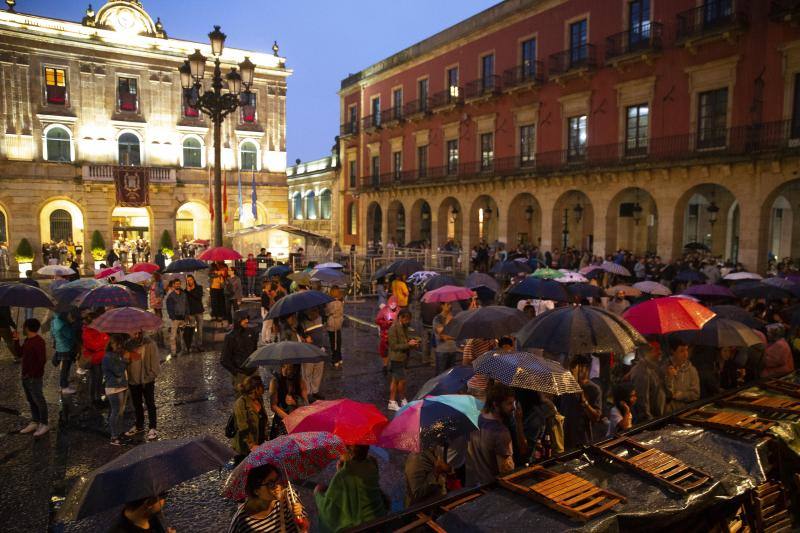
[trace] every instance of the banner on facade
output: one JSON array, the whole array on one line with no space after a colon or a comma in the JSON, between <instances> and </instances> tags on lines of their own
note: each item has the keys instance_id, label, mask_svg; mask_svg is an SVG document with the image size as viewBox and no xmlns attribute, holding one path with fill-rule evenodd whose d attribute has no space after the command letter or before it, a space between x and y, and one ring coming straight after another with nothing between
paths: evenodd
<instances>
[{"instance_id":1,"label":"banner on facade","mask_svg":"<svg viewBox=\"0 0 800 533\"><path fill-rule=\"evenodd\" d=\"M147 174L145 168L125 167L115 167L114 172L114 177L116 188L116 205L122 207L144 207L149 205L149 187Z\"/></svg>"}]
</instances>

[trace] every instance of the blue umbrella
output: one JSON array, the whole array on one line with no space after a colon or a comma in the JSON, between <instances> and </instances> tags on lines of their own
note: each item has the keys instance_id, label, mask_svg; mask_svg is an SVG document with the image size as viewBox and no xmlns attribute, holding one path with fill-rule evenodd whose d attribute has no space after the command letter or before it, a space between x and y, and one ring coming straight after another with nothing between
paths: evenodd
<instances>
[{"instance_id":1,"label":"blue umbrella","mask_svg":"<svg viewBox=\"0 0 800 533\"><path fill-rule=\"evenodd\" d=\"M419 400L431 395L456 394L462 392L465 388L468 381L473 377L475 373L472 366L463 366L459 365L451 368L440 374L432 378L423 384L414 398L414 400Z\"/></svg>"},{"instance_id":2,"label":"blue umbrella","mask_svg":"<svg viewBox=\"0 0 800 533\"><path fill-rule=\"evenodd\" d=\"M514 286L509 292L509 294L533 298L557 301L566 302L572 301L574 299L568 292L565 285L553 280L528 277Z\"/></svg>"},{"instance_id":3,"label":"blue umbrella","mask_svg":"<svg viewBox=\"0 0 800 533\"><path fill-rule=\"evenodd\" d=\"M522 262L511 260L513 261L505 261L496 263L492 268L491 272L496 274L515 275L519 273L530 273L533 269L527 264Z\"/></svg>"},{"instance_id":4,"label":"blue umbrella","mask_svg":"<svg viewBox=\"0 0 800 533\"><path fill-rule=\"evenodd\" d=\"M321 306L335 300L327 295L318 291L309 290L291 294L283 297L274 304L267 315L267 319L274 319L290 315L302 311Z\"/></svg>"},{"instance_id":5,"label":"blue umbrella","mask_svg":"<svg viewBox=\"0 0 800 533\"><path fill-rule=\"evenodd\" d=\"M276 276L284 277L292 272L292 268L288 265L276 265L269 268L266 274L269 277Z\"/></svg>"},{"instance_id":6,"label":"blue umbrella","mask_svg":"<svg viewBox=\"0 0 800 533\"><path fill-rule=\"evenodd\" d=\"M434 290L448 285L459 286L461 285L452 276L440 274L432 277L425 281L422 288L426 291Z\"/></svg>"},{"instance_id":7,"label":"blue umbrella","mask_svg":"<svg viewBox=\"0 0 800 533\"><path fill-rule=\"evenodd\" d=\"M101 286L107 285L107 283L93 278L83 278L66 283L58 288L59 290L66 289L83 289L88 291Z\"/></svg>"},{"instance_id":8,"label":"blue umbrella","mask_svg":"<svg viewBox=\"0 0 800 533\"><path fill-rule=\"evenodd\" d=\"M206 262L193 258L185 258L173 262L163 271L166 273L172 273L193 272L208 268L208 264Z\"/></svg>"},{"instance_id":9,"label":"blue umbrella","mask_svg":"<svg viewBox=\"0 0 800 533\"><path fill-rule=\"evenodd\" d=\"M33 308L42 307L53 309L54 303L48 294L40 288L20 283L2 283L0 286L0 306Z\"/></svg>"},{"instance_id":10,"label":"blue umbrella","mask_svg":"<svg viewBox=\"0 0 800 533\"><path fill-rule=\"evenodd\" d=\"M483 285L479 285L472 288L476 294L479 301L484 302L494 301L497 292L488 287Z\"/></svg>"},{"instance_id":11,"label":"blue umbrella","mask_svg":"<svg viewBox=\"0 0 800 533\"><path fill-rule=\"evenodd\" d=\"M121 285L115 284L97 288L90 291L83 297L77 301L81 308L92 308L113 306L114 307L131 307L136 306L138 302L136 296L127 288Z\"/></svg>"}]
</instances>

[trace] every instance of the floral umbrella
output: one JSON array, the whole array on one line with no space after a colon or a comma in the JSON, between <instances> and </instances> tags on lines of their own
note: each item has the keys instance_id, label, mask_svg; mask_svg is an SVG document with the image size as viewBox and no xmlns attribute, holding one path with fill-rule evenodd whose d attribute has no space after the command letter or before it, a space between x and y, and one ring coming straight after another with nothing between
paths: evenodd
<instances>
[{"instance_id":1,"label":"floral umbrella","mask_svg":"<svg viewBox=\"0 0 800 533\"><path fill-rule=\"evenodd\" d=\"M535 278L544 279L556 279L561 278L566 275L561 271L546 267L538 269L531 274L531 277Z\"/></svg>"}]
</instances>

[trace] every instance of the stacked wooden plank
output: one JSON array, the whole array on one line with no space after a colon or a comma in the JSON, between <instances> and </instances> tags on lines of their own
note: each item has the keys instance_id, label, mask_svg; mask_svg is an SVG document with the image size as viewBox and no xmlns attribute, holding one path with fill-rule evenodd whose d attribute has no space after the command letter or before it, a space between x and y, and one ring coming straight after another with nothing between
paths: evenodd
<instances>
[{"instance_id":1,"label":"stacked wooden plank","mask_svg":"<svg viewBox=\"0 0 800 533\"><path fill-rule=\"evenodd\" d=\"M752 490L751 497L753 529L758 532L771 533L780 533L792 531L791 516L789 511L787 497L782 483L778 481L767 480L766 482Z\"/></svg>"},{"instance_id":2,"label":"stacked wooden plank","mask_svg":"<svg viewBox=\"0 0 800 533\"><path fill-rule=\"evenodd\" d=\"M800 385L786 380L778 379L772 379L759 384L759 387L774 391L793 398L800 398Z\"/></svg>"},{"instance_id":3,"label":"stacked wooden plank","mask_svg":"<svg viewBox=\"0 0 800 533\"><path fill-rule=\"evenodd\" d=\"M770 415L782 414L787 415L800 415L800 399L793 399L762 395L759 396L745 393L740 393L724 398L718 402L720 405L749 410Z\"/></svg>"},{"instance_id":4,"label":"stacked wooden plank","mask_svg":"<svg viewBox=\"0 0 800 533\"><path fill-rule=\"evenodd\" d=\"M677 417L678 421L702 427L740 434L748 434L762 436L766 436L770 428L776 425L776 422L763 418L739 412L719 411L708 411L696 409L684 413Z\"/></svg>"}]
</instances>

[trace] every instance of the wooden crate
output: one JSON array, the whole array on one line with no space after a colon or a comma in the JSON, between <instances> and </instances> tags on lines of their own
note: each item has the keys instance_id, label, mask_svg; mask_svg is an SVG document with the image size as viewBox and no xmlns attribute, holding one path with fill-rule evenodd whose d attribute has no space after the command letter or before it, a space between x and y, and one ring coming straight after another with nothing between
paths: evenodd
<instances>
[{"instance_id":1,"label":"wooden crate","mask_svg":"<svg viewBox=\"0 0 800 533\"><path fill-rule=\"evenodd\" d=\"M768 533L782 533L792 531L791 515L789 510L788 501L783 485L778 481L768 480L751 491L751 522L753 531Z\"/></svg>"},{"instance_id":2,"label":"wooden crate","mask_svg":"<svg viewBox=\"0 0 800 533\"><path fill-rule=\"evenodd\" d=\"M759 384L758 387L778 392L784 395L800 399L800 385L789 381L778 379L772 379Z\"/></svg>"},{"instance_id":3,"label":"wooden crate","mask_svg":"<svg viewBox=\"0 0 800 533\"><path fill-rule=\"evenodd\" d=\"M681 422L702 427L740 434L748 434L762 436L766 436L770 428L776 425L776 422L763 418L738 412L724 411L707 411L696 409L684 413L678 416L677 420Z\"/></svg>"},{"instance_id":4,"label":"wooden crate","mask_svg":"<svg viewBox=\"0 0 800 533\"><path fill-rule=\"evenodd\" d=\"M796 399L781 398L774 396L754 396L749 394L739 393L724 398L716 403L721 405L750 410L773 416L777 414L792 415L800 415L800 400Z\"/></svg>"}]
</instances>

